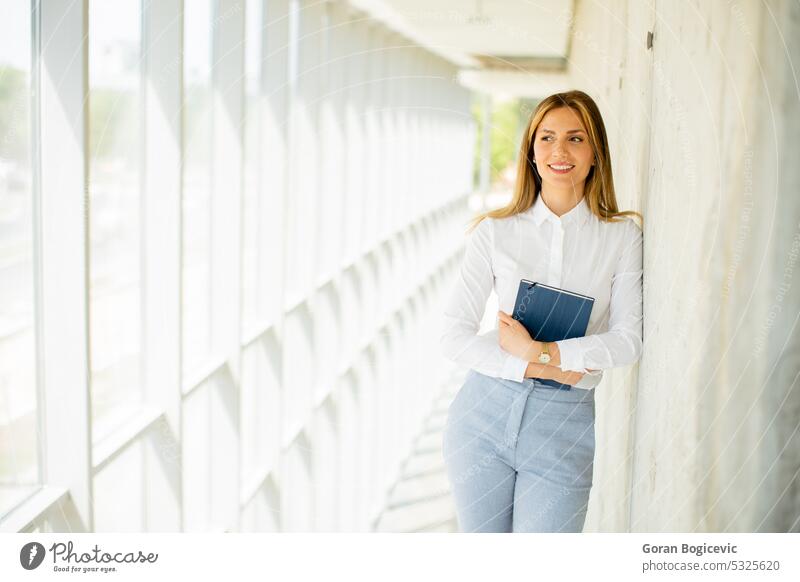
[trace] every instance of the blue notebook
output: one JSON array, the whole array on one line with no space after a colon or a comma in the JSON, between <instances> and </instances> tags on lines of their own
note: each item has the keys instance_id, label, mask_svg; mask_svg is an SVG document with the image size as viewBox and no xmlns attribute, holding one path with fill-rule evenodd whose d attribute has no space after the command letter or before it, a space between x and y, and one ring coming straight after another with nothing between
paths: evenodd
<instances>
[{"instance_id":1,"label":"blue notebook","mask_svg":"<svg viewBox=\"0 0 800 582\"><path fill-rule=\"evenodd\" d=\"M521 279L512 317L522 323L535 341L553 342L585 335L594 301L594 298L542 284ZM540 382L555 388L570 389L569 385L542 378Z\"/></svg>"}]
</instances>

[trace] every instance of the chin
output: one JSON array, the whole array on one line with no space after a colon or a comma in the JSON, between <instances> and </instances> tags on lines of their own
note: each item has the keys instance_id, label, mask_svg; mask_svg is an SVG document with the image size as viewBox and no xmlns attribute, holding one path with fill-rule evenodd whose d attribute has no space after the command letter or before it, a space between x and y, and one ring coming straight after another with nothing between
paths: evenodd
<instances>
[{"instance_id":1,"label":"chin","mask_svg":"<svg viewBox=\"0 0 800 582\"><path fill-rule=\"evenodd\" d=\"M581 176L577 175L578 174L573 175L571 173L564 175L552 175L548 176L548 181L556 185L562 186L569 185L577 185L585 182L589 174L585 174Z\"/></svg>"},{"instance_id":2,"label":"chin","mask_svg":"<svg viewBox=\"0 0 800 582\"><path fill-rule=\"evenodd\" d=\"M581 180L576 180L569 176L558 176L560 177L551 178L542 181L546 184L548 183L554 186L561 188L568 186L576 186L581 184L585 184L585 178Z\"/></svg>"}]
</instances>

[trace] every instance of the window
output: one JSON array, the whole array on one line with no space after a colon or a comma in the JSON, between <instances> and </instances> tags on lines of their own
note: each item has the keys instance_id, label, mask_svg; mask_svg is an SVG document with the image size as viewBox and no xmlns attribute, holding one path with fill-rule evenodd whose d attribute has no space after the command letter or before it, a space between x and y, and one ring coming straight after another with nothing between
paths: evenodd
<instances>
[{"instance_id":1,"label":"window","mask_svg":"<svg viewBox=\"0 0 800 582\"><path fill-rule=\"evenodd\" d=\"M211 0L196 0L184 2L184 97L183 114L184 148L183 171L183 319L182 327L183 363L184 374L194 372L208 357L211 347L211 220L211 117L212 113L211 64L212 41L211 37L212 5Z\"/></svg>"},{"instance_id":2,"label":"window","mask_svg":"<svg viewBox=\"0 0 800 582\"><path fill-rule=\"evenodd\" d=\"M261 241L266 234L260 225L264 211L265 201L261 188L262 152L261 100L262 40L263 25L261 0L248 0L246 4L245 57L245 89L244 154L243 260L243 297L242 313L244 329L248 330L253 323L261 321L258 297L263 294L268 275L260 268Z\"/></svg>"},{"instance_id":3,"label":"window","mask_svg":"<svg viewBox=\"0 0 800 582\"><path fill-rule=\"evenodd\" d=\"M32 32L31 4L17 1L5 5L0 20L0 517L35 489L40 480L37 449L39 445L36 386L36 366L32 158L31 54Z\"/></svg>"},{"instance_id":4,"label":"window","mask_svg":"<svg viewBox=\"0 0 800 582\"><path fill-rule=\"evenodd\" d=\"M89 145L90 159L89 182L90 206L90 319L93 433L95 441L100 439L138 407L141 401L141 323L142 319L141 290L141 145L142 141L141 8L139 0L92 0L89 5Z\"/></svg>"}]
</instances>

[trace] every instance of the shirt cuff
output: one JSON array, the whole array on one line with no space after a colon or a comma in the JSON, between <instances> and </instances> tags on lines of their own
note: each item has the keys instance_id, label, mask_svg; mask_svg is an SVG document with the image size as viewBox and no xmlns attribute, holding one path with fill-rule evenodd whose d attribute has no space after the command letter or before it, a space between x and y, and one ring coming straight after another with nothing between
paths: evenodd
<instances>
[{"instance_id":1,"label":"shirt cuff","mask_svg":"<svg viewBox=\"0 0 800 582\"><path fill-rule=\"evenodd\" d=\"M503 365L501 376L504 379L515 381L520 383L524 381L527 368L529 362L525 360L512 355L508 354Z\"/></svg>"},{"instance_id":2,"label":"shirt cuff","mask_svg":"<svg viewBox=\"0 0 800 582\"><path fill-rule=\"evenodd\" d=\"M584 373L586 372L584 365L583 352L578 341L581 338L571 338L573 339L562 340L555 342L559 349L560 361L560 368L564 371L574 371Z\"/></svg>"}]
</instances>

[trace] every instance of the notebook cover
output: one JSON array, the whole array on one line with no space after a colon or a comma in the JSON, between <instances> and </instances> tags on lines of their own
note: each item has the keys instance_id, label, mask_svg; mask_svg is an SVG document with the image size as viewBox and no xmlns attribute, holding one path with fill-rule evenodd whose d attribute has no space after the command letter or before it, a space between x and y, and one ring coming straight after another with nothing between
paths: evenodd
<instances>
[{"instance_id":1,"label":"notebook cover","mask_svg":"<svg viewBox=\"0 0 800 582\"><path fill-rule=\"evenodd\" d=\"M523 279L520 283L512 317L522 323L535 341L551 342L585 336L594 302L594 298ZM537 379L539 381L550 386L568 390L571 386L551 380Z\"/></svg>"}]
</instances>

